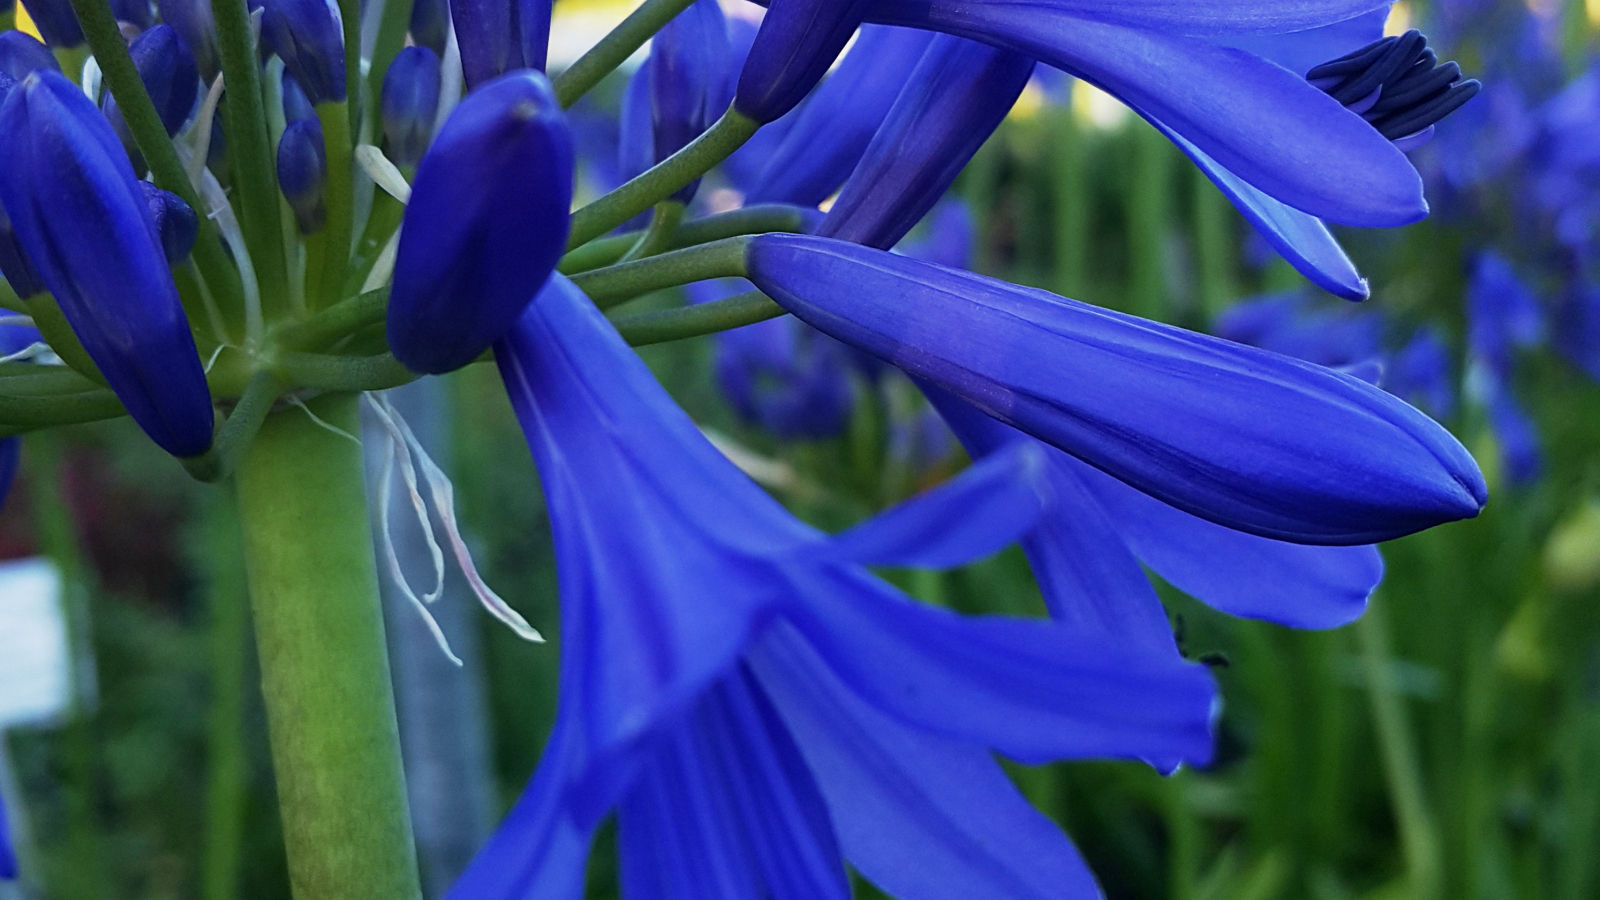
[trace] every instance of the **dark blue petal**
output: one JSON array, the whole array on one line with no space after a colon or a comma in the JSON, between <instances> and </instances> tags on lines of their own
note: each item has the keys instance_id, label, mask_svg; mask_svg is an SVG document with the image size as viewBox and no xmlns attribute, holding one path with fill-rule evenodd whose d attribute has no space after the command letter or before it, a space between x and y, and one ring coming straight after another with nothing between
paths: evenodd
<instances>
[{"instance_id":1,"label":"dark blue petal","mask_svg":"<svg viewBox=\"0 0 1600 900\"><path fill-rule=\"evenodd\" d=\"M197 238L199 225L198 216L181 198L148 182L139 182L156 228L165 257L169 265L176 266L188 257Z\"/></svg>"},{"instance_id":2,"label":"dark blue petal","mask_svg":"<svg viewBox=\"0 0 1600 900\"><path fill-rule=\"evenodd\" d=\"M106 120L75 84L56 72L38 72L11 92L0 112L0 131L9 138L0 144L0 196L22 246L87 351L137 423L160 447L179 457L202 453L211 445L213 412L204 373L152 218L128 160Z\"/></svg>"},{"instance_id":3,"label":"dark blue petal","mask_svg":"<svg viewBox=\"0 0 1600 900\"><path fill-rule=\"evenodd\" d=\"M1271 33L1232 34L1215 37L1216 43L1241 49L1275 63L1303 77L1313 68L1367 46L1382 38L1392 3L1386 0L1371 11L1320 27L1271 29Z\"/></svg>"},{"instance_id":4,"label":"dark blue petal","mask_svg":"<svg viewBox=\"0 0 1600 900\"><path fill-rule=\"evenodd\" d=\"M927 28L987 42L1037 59L1101 87L1144 116L1178 134L1214 162L1261 191L1299 210L1341 224L1387 228L1416 222L1427 215L1420 177L1401 151L1358 116L1295 74L1258 56L1203 40L1072 16L1049 0L1007 3L942 0L914 4L896 0L875 0L868 19L891 24Z\"/></svg>"},{"instance_id":5,"label":"dark blue petal","mask_svg":"<svg viewBox=\"0 0 1600 900\"><path fill-rule=\"evenodd\" d=\"M825 220L818 233L882 249L895 245L938 201L971 157L1001 122L1029 80L1035 63L1029 58L949 35L935 36Z\"/></svg>"},{"instance_id":6,"label":"dark blue petal","mask_svg":"<svg viewBox=\"0 0 1600 900\"><path fill-rule=\"evenodd\" d=\"M447 0L413 0L409 29L411 37L415 45L425 47L441 57L444 52L449 25L449 9Z\"/></svg>"},{"instance_id":7,"label":"dark blue petal","mask_svg":"<svg viewBox=\"0 0 1600 900\"><path fill-rule=\"evenodd\" d=\"M75 13L68 0L33 0L27 4L27 9L44 43L53 48L72 48L83 44L85 39Z\"/></svg>"},{"instance_id":8,"label":"dark blue petal","mask_svg":"<svg viewBox=\"0 0 1600 900\"><path fill-rule=\"evenodd\" d=\"M760 123L772 122L794 108L818 83L859 26L870 0L774 0L769 6L741 72L735 94L734 109Z\"/></svg>"},{"instance_id":9,"label":"dark blue petal","mask_svg":"<svg viewBox=\"0 0 1600 900\"><path fill-rule=\"evenodd\" d=\"M435 374L455 370L473 361L507 330L545 282L566 247L573 174L573 137L546 77L526 68L483 85L454 110L419 166L404 220L387 317L388 342L397 359L414 370Z\"/></svg>"},{"instance_id":10,"label":"dark blue petal","mask_svg":"<svg viewBox=\"0 0 1600 900\"><path fill-rule=\"evenodd\" d=\"M543 70L547 54L552 0L450 0L450 12L456 31L466 84L471 90L513 70L525 68Z\"/></svg>"},{"instance_id":11,"label":"dark blue petal","mask_svg":"<svg viewBox=\"0 0 1600 900\"><path fill-rule=\"evenodd\" d=\"M1060 828L1024 800L986 748L917 731L855 697L798 634L774 631L752 655L752 667L791 731L826 800L845 855L862 874L893 896L914 900L966 900L1003 897L1018 900L1085 900L1100 896L1091 874Z\"/></svg>"},{"instance_id":12,"label":"dark blue petal","mask_svg":"<svg viewBox=\"0 0 1600 900\"><path fill-rule=\"evenodd\" d=\"M1236 531L1189 515L1063 454L1059 464L1072 468L1104 509L1127 544L1143 562L1173 585L1222 612L1299 628L1334 628L1359 618L1383 574L1383 560L1375 546L1317 547L1276 541Z\"/></svg>"},{"instance_id":13,"label":"dark blue petal","mask_svg":"<svg viewBox=\"0 0 1600 900\"><path fill-rule=\"evenodd\" d=\"M158 25L137 36L128 48L141 80L169 136L177 134L188 120L196 105L199 85L197 69L193 57L174 29L166 25ZM103 111L121 139L131 158L139 159L139 152L114 97L107 91L103 101Z\"/></svg>"},{"instance_id":14,"label":"dark blue petal","mask_svg":"<svg viewBox=\"0 0 1600 900\"><path fill-rule=\"evenodd\" d=\"M786 121L792 120L780 140L764 155L765 163L747 189L747 202L786 202L813 207L835 193L853 171L933 36L920 30L871 25L862 27L858 39L838 66Z\"/></svg>"},{"instance_id":15,"label":"dark blue petal","mask_svg":"<svg viewBox=\"0 0 1600 900\"><path fill-rule=\"evenodd\" d=\"M1276 0L1270 3L1259 0L1208 0L1202 3L1177 0L1043 0L1038 5L1085 18L1132 27L1153 29L1181 35L1275 35L1332 25L1375 10L1387 10L1394 0ZM903 3L907 0L880 0L886 3Z\"/></svg>"},{"instance_id":16,"label":"dark blue petal","mask_svg":"<svg viewBox=\"0 0 1600 900\"><path fill-rule=\"evenodd\" d=\"M157 0L162 21L174 28L195 60L200 76L209 86L220 71L220 63L215 22L209 0Z\"/></svg>"},{"instance_id":17,"label":"dark blue petal","mask_svg":"<svg viewBox=\"0 0 1600 900\"><path fill-rule=\"evenodd\" d=\"M1042 448L1034 442L1019 442L976 463L956 478L896 506L840 534L818 553L819 558L869 565L884 565L944 569L963 565L998 552L1037 525L1042 509L1041 494L1045 463Z\"/></svg>"},{"instance_id":18,"label":"dark blue petal","mask_svg":"<svg viewBox=\"0 0 1600 900\"><path fill-rule=\"evenodd\" d=\"M276 155L276 164L280 189L294 212L297 226L301 233L307 235L320 232L326 223L327 160L322 129L317 118L297 120L289 125L281 136Z\"/></svg>"},{"instance_id":19,"label":"dark blue petal","mask_svg":"<svg viewBox=\"0 0 1600 900\"><path fill-rule=\"evenodd\" d=\"M823 238L767 234L752 240L747 260L750 281L806 322L952 392L990 414L1186 511L1240 530L1303 543L1348 544L1371 543L1478 513L1487 496L1477 464L1453 437L1410 406L1360 381L1306 363L989 279Z\"/></svg>"},{"instance_id":20,"label":"dark blue petal","mask_svg":"<svg viewBox=\"0 0 1600 900\"><path fill-rule=\"evenodd\" d=\"M347 89L342 25L339 7L334 0L265 0L262 24L262 44L280 57L312 104L345 101Z\"/></svg>"},{"instance_id":21,"label":"dark blue petal","mask_svg":"<svg viewBox=\"0 0 1600 900\"><path fill-rule=\"evenodd\" d=\"M725 21L718 0L697 0L662 29L651 41L651 56L647 62L652 132L653 163L667 159L705 131L724 110L720 105L730 52ZM673 199L686 203L692 199L698 184L697 179L674 194Z\"/></svg>"},{"instance_id":22,"label":"dark blue petal","mask_svg":"<svg viewBox=\"0 0 1600 900\"><path fill-rule=\"evenodd\" d=\"M850 892L824 800L793 741L759 685L741 667L708 692L687 716L658 740L634 787L620 805L618 819L622 889L633 900L673 900L708 897L736 900L848 900Z\"/></svg>"},{"instance_id":23,"label":"dark blue petal","mask_svg":"<svg viewBox=\"0 0 1600 900\"><path fill-rule=\"evenodd\" d=\"M382 92L381 112L389 156L398 166L413 167L420 161L432 137L432 131L441 91L441 61L431 49L420 46L411 46L403 49L394 59L384 77Z\"/></svg>"},{"instance_id":24,"label":"dark blue petal","mask_svg":"<svg viewBox=\"0 0 1600 900\"><path fill-rule=\"evenodd\" d=\"M1027 764L1086 757L1146 758L1205 763L1211 756L1210 720L1215 688L1205 668L1177 659L1119 646L1100 633L1033 620L993 616L964 618L944 609L915 602L860 571L789 572L808 601L789 617L846 685L881 710L923 729L982 745Z\"/></svg>"},{"instance_id":25,"label":"dark blue petal","mask_svg":"<svg viewBox=\"0 0 1600 900\"><path fill-rule=\"evenodd\" d=\"M48 47L27 33L20 31L0 31L0 72L16 81L24 79L34 71L41 69L60 71L60 66Z\"/></svg>"},{"instance_id":26,"label":"dark blue petal","mask_svg":"<svg viewBox=\"0 0 1600 900\"><path fill-rule=\"evenodd\" d=\"M110 5L117 21L131 24L138 30L143 31L151 26L153 19L150 0L111 0Z\"/></svg>"}]
</instances>

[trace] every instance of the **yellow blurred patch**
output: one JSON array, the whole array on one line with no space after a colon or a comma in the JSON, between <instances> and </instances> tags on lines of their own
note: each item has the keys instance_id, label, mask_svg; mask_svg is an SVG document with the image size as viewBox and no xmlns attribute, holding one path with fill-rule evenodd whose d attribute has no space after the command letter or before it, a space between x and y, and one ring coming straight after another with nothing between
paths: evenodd
<instances>
[{"instance_id":1,"label":"yellow blurred patch","mask_svg":"<svg viewBox=\"0 0 1600 900\"><path fill-rule=\"evenodd\" d=\"M15 24L17 29L26 33L42 41L42 37L23 3L19 2L15 6L16 13Z\"/></svg>"},{"instance_id":2,"label":"yellow blurred patch","mask_svg":"<svg viewBox=\"0 0 1600 900\"><path fill-rule=\"evenodd\" d=\"M1129 115L1129 109L1113 96L1082 80L1075 80L1072 85L1071 101L1074 118L1079 124L1102 130L1114 130L1124 126Z\"/></svg>"},{"instance_id":3,"label":"yellow blurred patch","mask_svg":"<svg viewBox=\"0 0 1600 900\"><path fill-rule=\"evenodd\" d=\"M1406 0L1400 0L1394 3L1386 20L1384 31L1386 36L1394 36L1402 34L1411 29L1413 18L1410 3Z\"/></svg>"},{"instance_id":4,"label":"yellow blurred patch","mask_svg":"<svg viewBox=\"0 0 1600 900\"><path fill-rule=\"evenodd\" d=\"M1585 9L1588 21L1591 26L1600 27L1600 0L1585 0Z\"/></svg>"},{"instance_id":5,"label":"yellow blurred patch","mask_svg":"<svg viewBox=\"0 0 1600 900\"><path fill-rule=\"evenodd\" d=\"M1034 118L1045 105L1045 97L1043 92L1036 83L1030 80L1007 115L1014 120L1025 121Z\"/></svg>"}]
</instances>

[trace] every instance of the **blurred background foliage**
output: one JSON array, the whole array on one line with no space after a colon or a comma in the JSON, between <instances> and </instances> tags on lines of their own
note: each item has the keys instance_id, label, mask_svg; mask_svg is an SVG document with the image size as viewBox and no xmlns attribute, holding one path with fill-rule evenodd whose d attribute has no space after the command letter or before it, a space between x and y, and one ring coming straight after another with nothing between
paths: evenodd
<instances>
[{"instance_id":1,"label":"blurred background foliage","mask_svg":"<svg viewBox=\"0 0 1600 900\"><path fill-rule=\"evenodd\" d=\"M1216 764L1165 779L1139 764L1105 763L1012 769L1030 798L1071 832L1112 898L1380 900L1600 898L1600 386L1600 318L1591 222L1600 222L1600 67L1600 4L1592 0L1436 0L1399 4L1391 26L1418 25L1487 89L1414 157L1428 182L1434 217L1408 230L1340 233L1374 290L1365 312L1321 296L1267 250L1209 182L1152 129L1091 88L1043 72L956 185L972 230L971 265L979 271L1194 328L1211 329L1245 298L1289 293L1324 348L1346 316L1374 315L1376 342L1393 351L1427 328L1449 349L1442 417L1480 456L1495 491L1484 515L1385 546L1388 575L1360 623L1313 633L1226 617L1161 586L1186 654L1213 664L1224 694ZM127 423L30 437L19 487L0 518L0 558L47 554L63 568L79 665L79 706L53 725L6 732L33 891L47 898L285 898L288 890L236 546L221 493L190 483ZM485 575L552 643L530 646L473 611L444 624L458 642L470 630L466 668L439 667L436 649L404 638L412 613L391 603L395 666L421 687L400 689L418 828L431 891L437 892L527 782L553 713L559 627L552 555L533 466L493 372L481 365L448 378L431 398L433 447L455 478L458 507ZM706 339L648 348L645 356L687 409L804 518L837 530L958 470L966 461L907 384L848 369L849 405L835 437L784 440L742 418L718 390L716 344ZM922 599L970 612L1043 613L1024 557L1015 549L956 572L891 571L884 574ZM1492 250L1526 287L1542 332L1510 335L1510 367L1479 358L1496 337L1466 300ZM418 744L415 730L460 729L460 719L414 699L444 688L483 712L454 757ZM587 141L601 141L623 84L617 76L580 109ZM590 896L616 896L609 836L601 835ZM562 0L557 11L578 32L618 10ZM460 816L454 851L427 846L429 824ZM1532 432L1496 419L1496 398L1512 398ZM1491 308L1503 285L1478 284ZM475 794L486 808L459 810Z\"/></svg>"}]
</instances>

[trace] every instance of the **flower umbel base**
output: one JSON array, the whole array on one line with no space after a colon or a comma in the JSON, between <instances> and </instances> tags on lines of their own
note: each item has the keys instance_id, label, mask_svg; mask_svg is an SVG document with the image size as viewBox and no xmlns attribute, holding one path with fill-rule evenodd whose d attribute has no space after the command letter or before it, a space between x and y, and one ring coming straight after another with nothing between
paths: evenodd
<instances>
[{"instance_id":1,"label":"flower umbel base","mask_svg":"<svg viewBox=\"0 0 1600 900\"><path fill-rule=\"evenodd\" d=\"M360 444L314 421L305 410L291 409L270 416L239 466L237 488L266 707L293 893L296 900L418 900L420 893L364 493ZM359 434L357 394L318 397L308 405L325 423L353 435Z\"/></svg>"}]
</instances>

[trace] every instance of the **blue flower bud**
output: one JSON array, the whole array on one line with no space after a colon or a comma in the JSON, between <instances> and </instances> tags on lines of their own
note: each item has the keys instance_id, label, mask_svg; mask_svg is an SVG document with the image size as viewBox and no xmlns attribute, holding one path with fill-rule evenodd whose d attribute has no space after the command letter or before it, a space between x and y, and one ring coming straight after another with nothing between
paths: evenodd
<instances>
[{"instance_id":1,"label":"blue flower bud","mask_svg":"<svg viewBox=\"0 0 1600 900\"><path fill-rule=\"evenodd\" d=\"M37 72L11 91L0 111L0 183L0 202L9 214L20 243L88 353L133 418L160 447L179 457L202 453L212 444L213 412L205 376L150 211L127 158L107 121L77 86L57 72Z\"/></svg>"},{"instance_id":2,"label":"blue flower bud","mask_svg":"<svg viewBox=\"0 0 1600 900\"><path fill-rule=\"evenodd\" d=\"M84 44L85 37L69 0L31 0L27 4L27 9L44 43L53 48L71 48Z\"/></svg>"},{"instance_id":3,"label":"blue flower bud","mask_svg":"<svg viewBox=\"0 0 1600 900\"><path fill-rule=\"evenodd\" d=\"M1472 457L1448 432L1405 402L1355 378L1277 354L1094 307L1040 291L819 237L766 234L751 240L746 260L749 280L801 320L955 394L989 414L1179 509L1237 530L1296 543L1339 545L1375 543L1476 514L1487 500L1487 487Z\"/></svg>"},{"instance_id":4,"label":"blue flower bud","mask_svg":"<svg viewBox=\"0 0 1600 900\"><path fill-rule=\"evenodd\" d=\"M893 246L935 205L980 146L999 125L1027 83L1034 67L1032 59L953 36L939 34L932 42L831 209L819 233L881 249Z\"/></svg>"},{"instance_id":5,"label":"blue flower bud","mask_svg":"<svg viewBox=\"0 0 1600 900\"><path fill-rule=\"evenodd\" d=\"M415 45L425 47L440 55L444 53L449 25L449 11L447 0L413 0L409 31Z\"/></svg>"},{"instance_id":6,"label":"blue flower bud","mask_svg":"<svg viewBox=\"0 0 1600 900\"><path fill-rule=\"evenodd\" d=\"M721 113L729 49L726 25L718 0L697 0L669 23L653 38L648 67L654 162L660 162L684 147L706 130ZM686 203L693 197L699 183L698 179L673 194L673 199Z\"/></svg>"},{"instance_id":7,"label":"blue flower bud","mask_svg":"<svg viewBox=\"0 0 1600 900\"><path fill-rule=\"evenodd\" d=\"M866 0L772 0L739 77L734 103L736 111L761 123L774 121L792 109L817 85L861 23L867 6Z\"/></svg>"},{"instance_id":8,"label":"blue flower bud","mask_svg":"<svg viewBox=\"0 0 1600 900\"><path fill-rule=\"evenodd\" d=\"M156 228L163 251L169 265L177 265L188 257L198 236L199 223L197 214L177 195L163 190L148 182L142 181L138 183L142 190Z\"/></svg>"},{"instance_id":9,"label":"blue flower bud","mask_svg":"<svg viewBox=\"0 0 1600 900\"><path fill-rule=\"evenodd\" d=\"M13 30L0 33L0 73L8 76L16 81L20 81L36 70L43 69L60 71L59 65L49 48L27 33Z\"/></svg>"},{"instance_id":10,"label":"blue flower bud","mask_svg":"<svg viewBox=\"0 0 1600 900\"><path fill-rule=\"evenodd\" d=\"M343 102L346 98L346 76L341 12L334 0L268 0L264 5L262 29L263 46L278 55L313 105L329 102Z\"/></svg>"},{"instance_id":11,"label":"blue flower bud","mask_svg":"<svg viewBox=\"0 0 1600 900\"><path fill-rule=\"evenodd\" d=\"M396 358L415 371L438 374L459 368L473 361L505 332L549 277L565 248L569 227L574 162L572 134L547 78L534 70L523 70L495 79L468 96L445 123L418 169L404 217L387 316L388 342Z\"/></svg>"},{"instance_id":12,"label":"blue flower bud","mask_svg":"<svg viewBox=\"0 0 1600 900\"><path fill-rule=\"evenodd\" d=\"M162 21L174 29L194 59L201 78L209 85L213 82L220 70L220 60L215 23L209 0L157 0Z\"/></svg>"},{"instance_id":13,"label":"blue flower bud","mask_svg":"<svg viewBox=\"0 0 1600 900\"><path fill-rule=\"evenodd\" d=\"M326 197L327 163L322 130L318 120L313 118L296 121L287 127L280 140L277 152L277 172L281 190L294 212L297 226L302 234L318 233L326 223Z\"/></svg>"},{"instance_id":14,"label":"blue flower bud","mask_svg":"<svg viewBox=\"0 0 1600 900\"><path fill-rule=\"evenodd\" d=\"M382 91L381 112L389 157L397 166L414 167L420 161L432 137L432 130L441 92L441 65L439 57L429 48L413 45L404 49L396 56L385 75Z\"/></svg>"},{"instance_id":15,"label":"blue flower bud","mask_svg":"<svg viewBox=\"0 0 1600 900\"><path fill-rule=\"evenodd\" d=\"M283 112L286 124L309 119L318 119L313 105L292 75L286 69L281 76L281 92Z\"/></svg>"},{"instance_id":16,"label":"blue flower bud","mask_svg":"<svg viewBox=\"0 0 1600 900\"><path fill-rule=\"evenodd\" d=\"M169 136L174 135L181 129L195 108L199 85L197 69L193 57L174 29L166 25L158 25L140 34L129 46L129 51L142 82ZM132 158L137 154L136 145L113 95L108 90L103 101L103 110Z\"/></svg>"},{"instance_id":17,"label":"blue flower bud","mask_svg":"<svg viewBox=\"0 0 1600 900\"><path fill-rule=\"evenodd\" d=\"M141 32L150 28L154 21L150 4L150 0L111 0L110 4L115 18L118 22L130 24Z\"/></svg>"},{"instance_id":18,"label":"blue flower bud","mask_svg":"<svg viewBox=\"0 0 1600 900\"><path fill-rule=\"evenodd\" d=\"M553 0L451 0L450 11L455 27L466 84L470 90L512 70L521 68L544 69L548 50L548 39Z\"/></svg>"}]
</instances>

